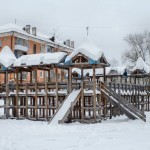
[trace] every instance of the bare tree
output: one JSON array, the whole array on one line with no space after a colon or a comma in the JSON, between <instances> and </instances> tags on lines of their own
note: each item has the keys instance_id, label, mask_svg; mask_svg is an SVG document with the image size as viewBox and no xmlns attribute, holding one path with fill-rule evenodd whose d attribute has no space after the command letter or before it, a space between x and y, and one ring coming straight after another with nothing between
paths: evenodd
<instances>
[{"instance_id":1,"label":"bare tree","mask_svg":"<svg viewBox=\"0 0 150 150\"><path fill-rule=\"evenodd\" d=\"M142 34L131 34L127 35L124 39L128 44L130 48L124 51L122 55L122 59L123 63L126 62L128 62L134 64L138 58L138 57L142 57L145 62L146 55L149 53L150 53L150 32L146 31Z\"/></svg>"}]
</instances>

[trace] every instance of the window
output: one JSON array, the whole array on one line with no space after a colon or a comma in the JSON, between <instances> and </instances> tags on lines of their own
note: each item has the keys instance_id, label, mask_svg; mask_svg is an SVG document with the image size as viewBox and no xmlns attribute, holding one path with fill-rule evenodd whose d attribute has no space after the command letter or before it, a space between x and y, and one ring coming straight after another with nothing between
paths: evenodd
<instances>
[{"instance_id":1,"label":"window","mask_svg":"<svg viewBox=\"0 0 150 150\"><path fill-rule=\"evenodd\" d=\"M22 80L20 79L25 80L27 79L27 72L22 72L22 75L20 72L18 76L19 80ZM16 79L16 75L15 73L15 77Z\"/></svg>"},{"instance_id":2,"label":"window","mask_svg":"<svg viewBox=\"0 0 150 150\"><path fill-rule=\"evenodd\" d=\"M36 44L34 44L33 47L33 54L36 54Z\"/></svg>"},{"instance_id":3,"label":"window","mask_svg":"<svg viewBox=\"0 0 150 150\"><path fill-rule=\"evenodd\" d=\"M47 46L47 52L54 52L54 48L48 45Z\"/></svg>"},{"instance_id":4,"label":"window","mask_svg":"<svg viewBox=\"0 0 150 150\"><path fill-rule=\"evenodd\" d=\"M40 78L43 78L43 71L40 71Z\"/></svg>"},{"instance_id":5,"label":"window","mask_svg":"<svg viewBox=\"0 0 150 150\"><path fill-rule=\"evenodd\" d=\"M24 46L29 47L29 44L27 40L25 39L21 39L23 38L16 37L15 41L15 45L20 45Z\"/></svg>"},{"instance_id":6,"label":"window","mask_svg":"<svg viewBox=\"0 0 150 150\"><path fill-rule=\"evenodd\" d=\"M23 72L22 75L22 79L25 80L27 79L27 72Z\"/></svg>"},{"instance_id":7,"label":"window","mask_svg":"<svg viewBox=\"0 0 150 150\"><path fill-rule=\"evenodd\" d=\"M0 47L2 47L2 41L0 39Z\"/></svg>"}]
</instances>

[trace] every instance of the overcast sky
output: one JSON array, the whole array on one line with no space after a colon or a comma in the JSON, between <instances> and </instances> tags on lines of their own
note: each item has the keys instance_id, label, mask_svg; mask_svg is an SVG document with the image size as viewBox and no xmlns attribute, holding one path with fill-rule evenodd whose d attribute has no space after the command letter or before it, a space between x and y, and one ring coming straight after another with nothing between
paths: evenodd
<instances>
[{"instance_id":1,"label":"overcast sky","mask_svg":"<svg viewBox=\"0 0 150 150\"><path fill-rule=\"evenodd\" d=\"M14 23L17 19L17 24L22 25L30 24L31 26L35 26L41 31L45 33L49 34L56 30L56 35L59 36L59 39L64 40L69 38L75 41L76 47L82 40L86 35L86 26L89 26L89 34L98 47L103 50L107 58L110 59L116 58L117 60L121 59L121 55L122 51L128 48L128 46L123 39L127 34L132 33L141 33L146 30L150 31L150 0L1 0L0 17L0 25L3 25L7 23Z\"/></svg>"}]
</instances>

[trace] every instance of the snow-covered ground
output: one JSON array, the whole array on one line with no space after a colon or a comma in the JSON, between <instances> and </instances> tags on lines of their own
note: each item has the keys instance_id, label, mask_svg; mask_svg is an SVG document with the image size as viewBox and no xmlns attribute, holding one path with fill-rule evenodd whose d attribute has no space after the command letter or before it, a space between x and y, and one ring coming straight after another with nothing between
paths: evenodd
<instances>
[{"instance_id":1,"label":"snow-covered ground","mask_svg":"<svg viewBox=\"0 0 150 150\"><path fill-rule=\"evenodd\" d=\"M111 120L103 121L103 123L93 124L81 124L77 123L62 125L49 125L45 122L36 122L25 120L0 120L0 150L92 150L96 149L109 150L150 150L150 113L146 113L147 117L147 121L146 123L139 120L130 120L125 116L117 117Z\"/></svg>"}]
</instances>

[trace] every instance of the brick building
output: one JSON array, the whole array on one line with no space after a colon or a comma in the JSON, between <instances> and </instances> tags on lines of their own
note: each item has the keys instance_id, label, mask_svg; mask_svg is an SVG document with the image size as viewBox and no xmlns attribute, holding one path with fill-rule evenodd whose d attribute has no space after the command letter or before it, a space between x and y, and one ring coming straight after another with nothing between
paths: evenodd
<instances>
[{"instance_id":1,"label":"brick building","mask_svg":"<svg viewBox=\"0 0 150 150\"><path fill-rule=\"evenodd\" d=\"M68 54L72 52L73 50L74 49L70 47L57 40L53 37L48 36L39 32L38 32L36 27L32 27L29 25L24 26L26 27L22 27L18 25L14 24L7 24L3 26L0 26L0 52L4 46L9 46L11 50L12 50L16 57L17 58L21 57L23 55L32 54L52 52L58 52L60 51L68 53ZM44 76L45 76L43 71L38 71L38 81L41 82L43 81ZM63 80L64 73L63 72L59 70L58 72L59 80ZM29 77L27 73L23 73L23 79L24 81L28 81L29 79ZM52 69L51 74L52 79L54 76L54 72ZM4 81L2 74L0 79L2 83ZM14 76L10 74L10 80L15 78L14 77Z\"/></svg>"}]
</instances>

